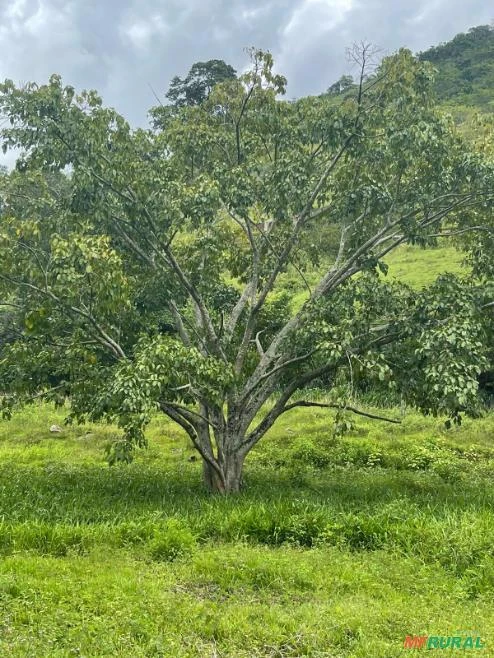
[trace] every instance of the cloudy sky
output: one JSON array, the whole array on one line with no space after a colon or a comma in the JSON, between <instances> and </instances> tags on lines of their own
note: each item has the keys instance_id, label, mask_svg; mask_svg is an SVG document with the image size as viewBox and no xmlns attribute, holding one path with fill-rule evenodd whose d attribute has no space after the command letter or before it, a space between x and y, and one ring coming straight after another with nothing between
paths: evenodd
<instances>
[{"instance_id":1,"label":"cloudy sky","mask_svg":"<svg viewBox=\"0 0 494 658\"><path fill-rule=\"evenodd\" d=\"M278 70L289 78L288 96L293 97L323 91L342 74L350 71L344 50L355 41L367 40L389 53L403 45L417 51L446 40L472 26L489 23L494 19L494 5L488 0L129 0L0 0L0 79L11 78L16 82L45 81L52 72L61 73L66 83L81 88L95 88L102 94L106 103L116 107L133 125L145 125L147 108L155 104L151 86L162 98L173 75L184 75L194 61L222 58L240 70L246 62L243 47L253 45L272 51Z\"/></svg>"}]
</instances>

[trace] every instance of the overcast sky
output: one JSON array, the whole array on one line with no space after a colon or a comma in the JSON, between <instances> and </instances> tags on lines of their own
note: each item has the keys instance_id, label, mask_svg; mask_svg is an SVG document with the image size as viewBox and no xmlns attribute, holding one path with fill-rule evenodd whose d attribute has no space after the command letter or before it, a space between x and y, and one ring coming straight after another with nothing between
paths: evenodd
<instances>
[{"instance_id":1,"label":"overcast sky","mask_svg":"<svg viewBox=\"0 0 494 658\"><path fill-rule=\"evenodd\" d=\"M150 87L163 97L173 74L184 76L194 61L221 58L240 70L246 62L243 47L253 45L269 50L274 54L277 70L288 77L288 97L322 92L343 73L350 72L344 50L355 41L367 40L389 53L404 45L418 52L472 26L489 23L494 19L494 6L490 0L116 0L0 0L0 79L10 78L17 82L35 81L44 82L52 72L61 73L65 82L79 88L96 88L102 95L106 103L115 107L134 125L145 125L148 108L156 103Z\"/></svg>"}]
</instances>

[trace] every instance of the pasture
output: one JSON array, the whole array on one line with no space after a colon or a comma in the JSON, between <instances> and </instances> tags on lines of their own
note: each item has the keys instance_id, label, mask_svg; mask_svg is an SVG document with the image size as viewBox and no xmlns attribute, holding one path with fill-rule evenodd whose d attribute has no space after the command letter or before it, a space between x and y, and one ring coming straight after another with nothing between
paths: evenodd
<instances>
[{"instance_id":1,"label":"pasture","mask_svg":"<svg viewBox=\"0 0 494 658\"><path fill-rule=\"evenodd\" d=\"M149 448L140 452L130 466L107 467L103 449L116 430L110 426L74 426L52 436L48 427L63 420L63 413L39 404L0 424L0 656L45 658L72 656L260 657L393 658L411 653L402 647L406 634L450 635L460 629L479 630L487 648L476 653L493 656L494 522L494 417L464 422L462 427L446 431L441 420L406 414L400 427L359 419L353 432L339 440L332 437L330 414L324 410L294 410L279 422L248 460L243 493L230 497L210 496L203 491L199 465L187 438L172 425L157 417L149 429Z\"/></svg>"}]
</instances>

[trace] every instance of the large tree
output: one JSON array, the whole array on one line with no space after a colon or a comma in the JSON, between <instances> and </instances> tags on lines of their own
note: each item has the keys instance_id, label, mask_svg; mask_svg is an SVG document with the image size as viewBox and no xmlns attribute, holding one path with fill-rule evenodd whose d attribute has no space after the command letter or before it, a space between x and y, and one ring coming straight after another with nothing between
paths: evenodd
<instances>
[{"instance_id":1,"label":"large tree","mask_svg":"<svg viewBox=\"0 0 494 658\"><path fill-rule=\"evenodd\" d=\"M175 76L172 80L166 96L172 103L178 107L199 105L205 101L209 96L215 85L226 80L234 79L236 76L236 70L222 60L215 59L204 62L197 62L193 64L185 78L181 79L179 76Z\"/></svg>"},{"instance_id":2,"label":"large tree","mask_svg":"<svg viewBox=\"0 0 494 658\"><path fill-rule=\"evenodd\" d=\"M176 75L171 81L166 97L171 102L167 106L161 103L150 110L150 115L155 128L163 128L166 123L176 116L178 109L187 106L199 106L207 100L215 86L221 82L236 79L236 72L234 68L222 60L213 59L205 62L200 61L193 64L184 79Z\"/></svg>"},{"instance_id":3,"label":"large tree","mask_svg":"<svg viewBox=\"0 0 494 658\"><path fill-rule=\"evenodd\" d=\"M343 75L335 82L329 87L326 93L335 95L339 95L351 89L354 85L353 77L350 75Z\"/></svg>"},{"instance_id":4,"label":"large tree","mask_svg":"<svg viewBox=\"0 0 494 658\"><path fill-rule=\"evenodd\" d=\"M346 414L354 383L365 378L387 383L425 413L448 413L456 420L477 408L477 376L485 362L485 319L490 301L484 278L489 269L494 179L493 165L483 154L470 152L431 100L432 70L405 50L385 59L371 77L366 76L366 49L361 54L361 75L353 94L338 104L324 96L291 102L280 100L286 79L274 74L271 55L253 50L251 69L243 75L216 85L202 105L184 107L160 130L134 130L93 92L76 93L55 75L43 87L32 84L19 88L7 80L0 90L0 108L10 124L1 131L4 147L22 149L15 171L2 179L2 216L0 230L0 298L15 316L16 337L1 348L1 371L4 409L41 397L61 402L69 397L71 417L78 420L116 419L124 432L111 458L128 460L135 446L144 444L144 429L152 414L160 410L187 432L202 458L207 486L220 492L238 491L245 457L280 416L296 406L315 404L305 394L316 381L328 388L326 405ZM443 234L478 234L471 246L479 264L477 281L442 276L431 288L418 292L385 279L384 256L404 243L435 244Z\"/></svg>"}]
</instances>

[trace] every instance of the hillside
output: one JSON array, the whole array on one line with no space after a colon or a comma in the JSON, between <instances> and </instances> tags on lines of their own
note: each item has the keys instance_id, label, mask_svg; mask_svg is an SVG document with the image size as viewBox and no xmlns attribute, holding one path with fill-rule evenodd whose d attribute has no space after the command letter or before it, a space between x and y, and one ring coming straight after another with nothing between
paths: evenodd
<instances>
[{"instance_id":1,"label":"hillside","mask_svg":"<svg viewBox=\"0 0 494 658\"><path fill-rule=\"evenodd\" d=\"M467 33L461 33L455 36L451 41L437 45L419 54L419 59L432 62L437 69L436 88L439 99L443 102L474 106L486 111L494 111L494 26L483 25L471 28Z\"/></svg>"}]
</instances>

